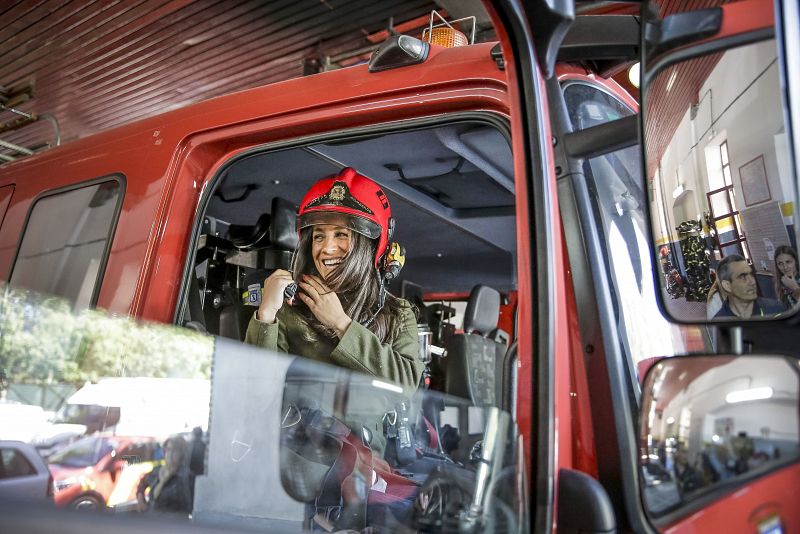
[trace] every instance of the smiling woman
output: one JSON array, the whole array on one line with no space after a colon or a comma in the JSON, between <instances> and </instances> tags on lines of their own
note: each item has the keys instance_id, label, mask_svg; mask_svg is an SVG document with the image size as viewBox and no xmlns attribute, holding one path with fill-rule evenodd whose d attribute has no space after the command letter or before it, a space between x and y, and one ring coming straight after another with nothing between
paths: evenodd
<instances>
[{"instance_id":1,"label":"smiling woman","mask_svg":"<svg viewBox=\"0 0 800 534\"><path fill-rule=\"evenodd\" d=\"M379 185L348 167L335 175L321 180L311 187L302 200L297 219L300 234L291 273L279 268L266 279L259 309L250 321L246 341L263 347L308 357L391 380L413 389L421 379L422 365L418 358L419 351L416 318L409 303L386 293L385 284L391 277L385 260L395 225L388 200ZM297 299L285 299L287 287L297 283Z\"/></svg>"}]
</instances>

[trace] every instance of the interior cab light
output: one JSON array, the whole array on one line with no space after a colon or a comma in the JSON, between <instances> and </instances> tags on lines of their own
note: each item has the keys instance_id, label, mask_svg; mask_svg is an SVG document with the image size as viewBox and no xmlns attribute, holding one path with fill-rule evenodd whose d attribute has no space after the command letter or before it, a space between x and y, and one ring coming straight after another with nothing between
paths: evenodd
<instances>
[{"instance_id":1,"label":"interior cab light","mask_svg":"<svg viewBox=\"0 0 800 534\"><path fill-rule=\"evenodd\" d=\"M396 35L388 38L373 54L369 62L369 72L377 72L410 65L422 63L427 59L430 48L429 43L423 41L406 35Z\"/></svg>"}]
</instances>

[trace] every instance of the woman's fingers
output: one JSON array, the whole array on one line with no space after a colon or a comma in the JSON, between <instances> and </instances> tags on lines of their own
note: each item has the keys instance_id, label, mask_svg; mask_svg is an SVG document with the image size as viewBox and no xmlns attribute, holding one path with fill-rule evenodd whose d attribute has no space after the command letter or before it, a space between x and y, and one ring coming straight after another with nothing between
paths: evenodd
<instances>
[{"instance_id":1,"label":"woman's fingers","mask_svg":"<svg viewBox=\"0 0 800 534\"><path fill-rule=\"evenodd\" d=\"M265 280L257 318L263 322L272 323L275 321L275 317L278 311L284 305L284 292L287 286L293 281L291 273L284 270L276 270Z\"/></svg>"},{"instance_id":2,"label":"woman's fingers","mask_svg":"<svg viewBox=\"0 0 800 534\"><path fill-rule=\"evenodd\" d=\"M319 290L313 285L304 279L299 282L300 287L304 292L306 294L313 299L319 298L320 294Z\"/></svg>"},{"instance_id":3,"label":"woman's fingers","mask_svg":"<svg viewBox=\"0 0 800 534\"><path fill-rule=\"evenodd\" d=\"M307 275L303 275L302 279L313 286L317 291L321 295L326 294L331 292L331 289L319 278L315 276Z\"/></svg>"},{"instance_id":4,"label":"woman's fingers","mask_svg":"<svg viewBox=\"0 0 800 534\"><path fill-rule=\"evenodd\" d=\"M301 292L296 294L296 298L298 298L302 301L313 311L315 307L315 304L312 298L307 295L307 294Z\"/></svg>"}]
</instances>

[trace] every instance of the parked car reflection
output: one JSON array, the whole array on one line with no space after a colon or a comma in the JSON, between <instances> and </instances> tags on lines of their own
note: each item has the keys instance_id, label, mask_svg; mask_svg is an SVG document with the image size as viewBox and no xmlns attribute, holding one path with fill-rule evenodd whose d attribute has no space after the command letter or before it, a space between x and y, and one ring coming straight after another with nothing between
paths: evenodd
<instances>
[{"instance_id":1,"label":"parked car reflection","mask_svg":"<svg viewBox=\"0 0 800 534\"><path fill-rule=\"evenodd\" d=\"M49 457L49 467L54 479L56 505L75 509L92 510L123 505L133 505L136 500L136 488L141 477L152 470L157 459L160 455L158 444L153 437L92 436L78 441Z\"/></svg>"}]
</instances>

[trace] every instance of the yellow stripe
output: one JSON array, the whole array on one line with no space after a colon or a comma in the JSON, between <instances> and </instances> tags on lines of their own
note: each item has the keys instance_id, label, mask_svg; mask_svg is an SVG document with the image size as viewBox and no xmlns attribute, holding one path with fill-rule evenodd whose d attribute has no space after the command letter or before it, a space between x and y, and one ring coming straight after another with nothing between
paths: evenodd
<instances>
[{"instance_id":1,"label":"yellow stripe","mask_svg":"<svg viewBox=\"0 0 800 534\"><path fill-rule=\"evenodd\" d=\"M727 217L716 222L716 227L719 234L735 230L733 216ZM677 242L680 240L677 234L671 232L670 235L666 237L662 237L656 240L656 246L659 247L672 242ZM782 216L790 218L793 217L793 202L791 201L780 205ZM703 229L706 234L708 234L708 228L704 223Z\"/></svg>"},{"instance_id":2,"label":"yellow stripe","mask_svg":"<svg viewBox=\"0 0 800 534\"><path fill-rule=\"evenodd\" d=\"M717 232L721 234L725 232L732 231L735 229L733 217L727 217L716 222Z\"/></svg>"}]
</instances>

